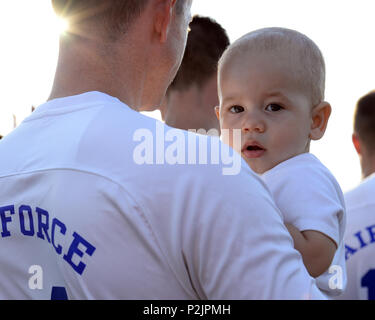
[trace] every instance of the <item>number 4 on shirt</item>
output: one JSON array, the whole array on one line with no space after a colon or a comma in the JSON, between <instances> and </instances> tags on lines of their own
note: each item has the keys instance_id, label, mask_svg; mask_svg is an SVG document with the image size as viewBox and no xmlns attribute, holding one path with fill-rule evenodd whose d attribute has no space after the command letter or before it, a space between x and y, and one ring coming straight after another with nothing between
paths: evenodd
<instances>
[{"instance_id":1,"label":"number 4 on shirt","mask_svg":"<svg viewBox=\"0 0 375 320\"><path fill-rule=\"evenodd\" d=\"M66 289L64 287L60 287L54 286L56 287L52 287L51 298L51 300L68 300Z\"/></svg>"}]
</instances>

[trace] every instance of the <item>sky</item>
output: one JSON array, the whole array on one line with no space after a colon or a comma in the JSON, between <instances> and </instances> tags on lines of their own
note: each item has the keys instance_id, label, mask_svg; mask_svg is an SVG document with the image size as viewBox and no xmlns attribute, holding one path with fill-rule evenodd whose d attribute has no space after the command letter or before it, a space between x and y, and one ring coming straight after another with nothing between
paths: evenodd
<instances>
[{"instance_id":1,"label":"sky","mask_svg":"<svg viewBox=\"0 0 375 320\"><path fill-rule=\"evenodd\" d=\"M257 0L193 0L192 13L212 17L225 28L232 43L246 32L265 27L284 27L297 30L307 35L319 46L325 58L327 72L326 85L326 101L331 103L333 110L325 136L321 140L312 142L311 151L331 170L345 192L360 183L361 175L359 161L351 142L352 122L355 104L359 98L375 88L375 42L372 35L375 30L375 20L373 16L375 5L375 0ZM18 125L31 111L31 107L43 103L48 97L52 83L58 55L58 36L63 24L54 15L49 0L2 0L0 4L0 134L4 135L10 132L14 125L14 116ZM159 117L158 113L153 112L150 116Z\"/></svg>"}]
</instances>

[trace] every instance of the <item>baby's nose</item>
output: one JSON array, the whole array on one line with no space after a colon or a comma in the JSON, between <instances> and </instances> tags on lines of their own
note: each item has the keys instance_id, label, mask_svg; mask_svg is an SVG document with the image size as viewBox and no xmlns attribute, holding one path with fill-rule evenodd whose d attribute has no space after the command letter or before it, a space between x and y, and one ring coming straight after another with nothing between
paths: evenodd
<instances>
[{"instance_id":1,"label":"baby's nose","mask_svg":"<svg viewBox=\"0 0 375 320\"><path fill-rule=\"evenodd\" d=\"M264 122L260 119L254 117L250 117L243 123L242 130L245 132L250 132L263 133L265 130L265 126Z\"/></svg>"}]
</instances>

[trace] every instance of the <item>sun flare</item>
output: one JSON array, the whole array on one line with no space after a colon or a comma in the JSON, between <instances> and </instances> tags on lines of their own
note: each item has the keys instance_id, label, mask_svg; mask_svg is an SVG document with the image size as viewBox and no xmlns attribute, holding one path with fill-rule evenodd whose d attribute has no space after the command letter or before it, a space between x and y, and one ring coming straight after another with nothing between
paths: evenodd
<instances>
[{"instance_id":1,"label":"sun flare","mask_svg":"<svg viewBox=\"0 0 375 320\"><path fill-rule=\"evenodd\" d=\"M62 34L68 30L69 25L68 21L62 18L58 17L56 17L56 23L55 27L56 31L60 34Z\"/></svg>"}]
</instances>

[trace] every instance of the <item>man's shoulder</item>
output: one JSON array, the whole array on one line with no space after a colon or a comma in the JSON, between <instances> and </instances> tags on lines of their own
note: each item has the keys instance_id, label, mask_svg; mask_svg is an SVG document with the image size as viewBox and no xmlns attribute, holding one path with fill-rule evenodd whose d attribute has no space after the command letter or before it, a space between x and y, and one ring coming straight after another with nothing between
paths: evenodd
<instances>
[{"instance_id":1,"label":"man's shoulder","mask_svg":"<svg viewBox=\"0 0 375 320\"><path fill-rule=\"evenodd\" d=\"M214 186L218 190L225 190L230 186L240 188L258 189L264 191L264 185L249 167L239 154L220 141L219 137L208 136L169 127L160 121L141 114L133 110L125 112L117 109L108 112L103 111L95 119L82 137L77 158L80 162L107 172L119 181L134 181L138 179L138 185L144 178L144 183L155 184L165 181L170 187L183 181L190 181L194 188L205 188Z\"/></svg>"}]
</instances>

